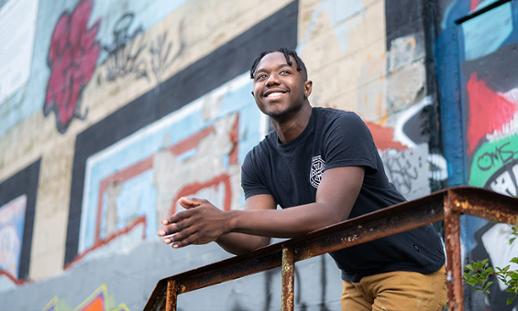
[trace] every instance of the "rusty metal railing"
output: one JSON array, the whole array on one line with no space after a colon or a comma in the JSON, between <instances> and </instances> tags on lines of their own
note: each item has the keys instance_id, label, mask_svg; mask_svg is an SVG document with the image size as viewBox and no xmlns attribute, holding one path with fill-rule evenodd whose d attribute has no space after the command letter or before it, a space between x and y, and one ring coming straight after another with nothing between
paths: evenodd
<instances>
[{"instance_id":1,"label":"rusty metal railing","mask_svg":"<svg viewBox=\"0 0 518 311\"><path fill-rule=\"evenodd\" d=\"M442 190L416 200L399 204L315 231L301 237L288 240L259 249L249 254L238 256L162 279L158 282L145 307L145 311L158 310L176 311L177 295L281 266L282 288L282 310L294 310L294 266L295 262L413 229L440 221L444 221L444 227L447 261L448 306L451 311L463 311L463 293L459 231L461 214L467 214L498 222L513 224L518 223L518 199L502 195L482 189L469 187L459 187Z\"/></svg>"}]
</instances>

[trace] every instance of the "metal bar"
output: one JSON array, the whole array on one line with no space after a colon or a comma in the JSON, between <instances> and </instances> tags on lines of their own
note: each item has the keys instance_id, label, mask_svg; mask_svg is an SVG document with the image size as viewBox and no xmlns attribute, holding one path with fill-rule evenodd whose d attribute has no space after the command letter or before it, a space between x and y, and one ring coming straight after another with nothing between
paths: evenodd
<instances>
[{"instance_id":1,"label":"metal bar","mask_svg":"<svg viewBox=\"0 0 518 311\"><path fill-rule=\"evenodd\" d=\"M454 188L449 191L449 195L452 200L452 204L451 208L456 211L463 214L467 214L487 219L492 221L511 224L518 224L518 199L493 192L487 191L480 189L476 189L477 191L473 188L461 187L463 188Z\"/></svg>"},{"instance_id":2,"label":"metal bar","mask_svg":"<svg viewBox=\"0 0 518 311\"><path fill-rule=\"evenodd\" d=\"M455 283L449 284L452 288L451 292L457 306L462 307L462 288L460 259L459 222L459 215L463 213L486 218L496 221L516 224L518 220L518 199L509 197L485 190L471 187L459 187L439 191L421 199L403 203L313 232L306 235L266 247L245 255L233 257L225 260L160 280L157 284L146 305L144 310L155 310L164 303L168 281L175 280L182 285L177 287L177 294L179 294L281 266L284 247L293 250L294 262L370 241L413 229L424 225L445 219L445 225L447 248L449 277L450 282L458 282L459 286L454 287Z\"/></svg>"},{"instance_id":3,"label":"metal bar","mask_svg":"<svg viewBox=\"0 0 518 311\"><path fill-rule=\"evenodd\" d=\"M447 258L447 277L448 299L448 308L452 311L463 311L463 295L462 278L461 263L460 240L460 213L454 210L453 196L451 192L448 192L448 195L444 197L444 224Z\"/></svg>"},{"instance_id":4,"label":"metal bar","mask_svg":"<svg viewBox=\"0 0 518 311\"><path fill-rule=\"evenodd\" d=\"M414 204L401 204L349 220L333 226L322 229L309 235L287 241L286 244L294 249L296 262L313 257L371 241L381 238L413 229L442 220L443 216L442 201L442 196L440 195L421 199L413 202Z\"/></svg>"},{"instance_id":5,"label":"metal bar","mask_svg":"<svg viewBox=\"0 0 518 311\"><path fill-rule=\"evenodd\" d=\"M179 294L238 278L247 275L281 266L282 248L289 247L293 249L295 254L295 260L298 261L359 244L386 236L417 228L424 225L442 220L442 193L410 202L407 202L390 207L377 212L371 213L324 228L306 235L264 248L243 256L233 257L220 262L179 274L173 277L181 282Z\"/></svg>"},{"instance_id":6,"label":"metal bar","mask_svg":"<svg viewBox=\"0 0 518 311\"><path fill-rule=\"evenodd\" d=\"M238 278L251 274L275 268L281 266L281 253L282 245L278 244L263 249L258 252L250 253L250 256L246 255L243 257L234 257L224 261L195 270L191 270L189 274L176 276L175 279L181 280L181 285L179 289L179 294Z\"/></svg>"},{"instance_id":7,"label":"metal bar","mask_svg":"<svg viewBox=\"0 0 518 311\"><path fill-rule=\"evenodd\" d=\"M281 271L282 281L282 294L281 311L294 311L294 253L292 249L286 247L282 249L282 267Z\"/></svg>"},{"instance_id":8,"label":"metal bar","mask_svg":"<svg viewBox=\"0 0 518 311\"><path fill-rule=\"evenodd\" d=\"M167 283L165 310L166 311L176 311L177 309L177 302L178 286L178 282L175 280L169 280Z\"/></svg>"}]
</instances>

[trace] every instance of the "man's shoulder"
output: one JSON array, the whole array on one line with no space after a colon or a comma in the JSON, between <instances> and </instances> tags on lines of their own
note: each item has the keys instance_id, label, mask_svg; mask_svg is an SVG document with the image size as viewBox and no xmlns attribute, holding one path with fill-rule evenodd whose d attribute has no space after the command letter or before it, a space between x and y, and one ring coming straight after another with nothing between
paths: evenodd
<instances>
[{"instance_id":1,"label":"man's shoulder","mask_svg":"<svg viewBox=\"0 0 518 311\"><path fill-rule=\"evenodd\" d=\"M268 134L248 152L246 157L249 161L250 160L256 161L263 158L268 154L269 154L272 147L270 142L274 134L275 133L271 132Z\"/></svg>"},{"instance_id":2,"label":"man's shoulder","mask_svg":"<svg viewBox=\"0 0 518 311\"><path fill-rule=\"evenodd\" d=\"M313 108L319 118L328 120L330 121L338 119L358 119L359 117L355 112L344 110L334 108L320 107L315 107Z\"/></svg>"},{"instance_id":3,"label":"man's shoulder","mask_svg":"<svg viewBox=\"0 0 518 311\"><path fill-rule=\"evenodd\" d=\"M365 127L365 123L358 114L355 113L355 112L331 108L314 108L316 113L316 123L320 125L319 127L326 133L337 131L341 132L348 131Z\"/></svg>"}]
</instances>

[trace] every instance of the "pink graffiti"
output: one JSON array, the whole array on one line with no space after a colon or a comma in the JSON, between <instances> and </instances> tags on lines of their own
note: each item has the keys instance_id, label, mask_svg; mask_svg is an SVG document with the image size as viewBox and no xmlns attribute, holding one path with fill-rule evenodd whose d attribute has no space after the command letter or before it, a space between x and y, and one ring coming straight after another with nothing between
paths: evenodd
<instances>
[{"instance_id":1,"label":"pink graffiti","mask_svg":"<svg viewBox=\"0 0 518 311\"><path fill-rule=\"evenodd\" d=\"M518 109L518 105L511 102L501 95L490 89L483 80L479 80L477 74L473 72L467 84L467 89L469 105L469 110L467 124L467 144L469 156L473 154L482 139L488 134L501 129L504 125L508 123L513 119L514 115Z\"/></svg>"},{"instance_id":2,"label":"pink graffiti","mask_svg":"<svg viewBox=\"0 0 518 311\"><path fill-rule=\"evenodd\" d=\"M48 81L45 101L43 110L46 117L53 110L56 114L57 129L62 133L66 131L73 117L80 117L79 110L82 91L93 76L100 51L100 44L95 40L100 22L96 21L92 27L88 28L87 24L91 14L93 4L93 0L82 0L71 13L65 12L57 22L52 35L48 57L48 65L51 71Z\"/></svg>"}]
</instances>

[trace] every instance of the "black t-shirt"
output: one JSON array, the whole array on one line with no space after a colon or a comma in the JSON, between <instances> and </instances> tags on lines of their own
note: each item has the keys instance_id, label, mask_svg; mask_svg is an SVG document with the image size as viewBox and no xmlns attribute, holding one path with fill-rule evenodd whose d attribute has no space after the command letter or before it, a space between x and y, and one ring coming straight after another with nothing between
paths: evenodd
<instances>
[{"instance_id":1,"label":"black t-shirt","mask_svg":"<svg viewBox=\"0 0 518 311\"><path fill-rule=\"evenodd\" d=\"M286 144L281 144L276 133L272 132L248 153L242 167L241 183L247 198L260 194L271 194L278 205L284 208L315 202L317 189L323 172L327 169L350 166L359 166L365 169L364 182L349 217L353 218L406 200L388 180L371 135L366 125L355 113L325 108L314 108L307 126L297 138ZM358 281L363 276L392 271L412 271L426 273L436 272L444 263L444 255L441 240L431 225L414 230L369 242L331 253L342 273L342 278L349 281Z\"/></svg>"}]
</instances>

